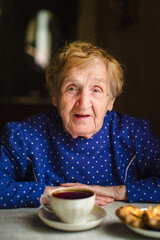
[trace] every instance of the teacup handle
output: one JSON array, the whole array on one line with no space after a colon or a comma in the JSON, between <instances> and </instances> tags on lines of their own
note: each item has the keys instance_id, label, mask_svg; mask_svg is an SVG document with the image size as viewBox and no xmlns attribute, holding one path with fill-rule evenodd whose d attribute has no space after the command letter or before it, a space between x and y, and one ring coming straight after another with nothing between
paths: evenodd
<instances>
[{"instance_id":1,"label":"teacup handle","mask_svg":"<svg viewBox=\"0 0 160 240\"><path fill-rule=\"evenodd\" d=\"M50 197L48 195L44 194L42 194L40 198L40 203L41 205L46 211L54 213L53 212L53 211L49 206L51 205L47 205L43 203L43 199L46 198L50 203Z\"/></svg>"}]
</instances>

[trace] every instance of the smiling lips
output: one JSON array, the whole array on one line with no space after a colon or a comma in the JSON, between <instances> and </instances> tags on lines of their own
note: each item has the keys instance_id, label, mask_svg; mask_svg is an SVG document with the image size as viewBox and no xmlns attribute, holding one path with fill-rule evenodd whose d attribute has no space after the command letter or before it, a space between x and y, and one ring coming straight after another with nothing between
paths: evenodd
<instances>
[{"instance_id":1,"label":"smiling lips","mask_svg":"<svg viewBox=\"0 0 160 240\"><path fill-rule=\"evenodd\" d=\"M91 115L85 114L74 114L76 118L81 119L85 119L89 117Z\"/></svg>"}]
</instances>

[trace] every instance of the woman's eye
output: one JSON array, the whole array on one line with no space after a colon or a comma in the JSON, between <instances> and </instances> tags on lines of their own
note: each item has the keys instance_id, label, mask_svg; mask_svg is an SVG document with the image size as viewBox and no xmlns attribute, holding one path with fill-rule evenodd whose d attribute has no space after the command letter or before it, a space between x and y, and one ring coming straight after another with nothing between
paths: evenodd
<instances>
[{"instance_id":1,"label":"woman's eye","mask_svg":"<svg viewBox=\"0 0 160 240\"><path fill-rule=\"evenodd\" d=\"M98 93L100 91L97 89L92 90L96 93Z\"/></svg>"},{"instance_id":2,"label":"woman's eye","mask_svg":"<svg viewBox=\"0 0 160 240\"><path fill-rule=\"evenodd\" d=\"M96 93L100 93L101 91L101 89L97 87L93 89L93 92Z\"/></svg>"},{"instance_id":3,"label":"woman's eye","mask_svg":"<svg viewBox=\"0 0 160 240\"><path fill-rule=\"evenodd\" d=\"M72 91L70 92L75 91L75 88L71 87L67 90L70 91Z\"/></svg>"},{"instance_id":4,"label":"woman's eye","mask_svg":"<svg viewBox=\"0 0 160 240\"><path fill-rule=\"evenodd\" d=\"M69 94L73 94L72 95L77 93L77 89L76 86L69 86L66 88L66 92L68 92Z\"/></svg>"}]
</instances>

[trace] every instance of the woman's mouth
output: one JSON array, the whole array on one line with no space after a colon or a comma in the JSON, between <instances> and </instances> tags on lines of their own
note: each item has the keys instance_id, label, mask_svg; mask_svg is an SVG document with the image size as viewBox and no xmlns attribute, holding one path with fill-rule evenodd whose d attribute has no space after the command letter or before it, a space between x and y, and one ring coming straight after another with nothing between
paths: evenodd
<instances>
[{"instance_id":1,"label":"woman's mouth","mask_svg":"<svg viewBox=\"0 0 160 240\"><path fill-rule=\"evenodd\" d=\"M84 119L89 117L91 115L85 114L75 114L75 117L79 119Z\"/></svg>"}]
</instances>

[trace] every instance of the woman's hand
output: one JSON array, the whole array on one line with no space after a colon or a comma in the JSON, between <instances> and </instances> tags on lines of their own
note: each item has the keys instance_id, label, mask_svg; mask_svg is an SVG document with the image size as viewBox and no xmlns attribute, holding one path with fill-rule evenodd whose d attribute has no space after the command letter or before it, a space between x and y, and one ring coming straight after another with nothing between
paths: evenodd
<instances>
[{"instance_id":1,"label":"woman's hand","mask_svg":"<svg viewBox=\"0 0 160 240\"><path fill-rule=\"evenodd\" d=\"M49 195L51 191L55 190L55 189L59 188L59 186L57 187L58 186L54 187L50 186L46 186L44 192L44 194Z\"/></svg>"},{"instance_id":2,"label":"woman's hand","mask_svg":"<svg viewBox=\"0 0 160 240\"><path fill-rule=\"evenodd\" d=\"M44 194L49 195L51 191L55 190L56 189L60 188L60 186L56 187L58 186L54 187L50 186L46 186L44 192ZM48 200L45 198L43 200L44 205L45 204L49 204Z\"/></svg>"},{"instance_id":3,"label":"woman's hand","mask_svg":"<svg viewBox=\"0 0 160 240\"><path fill-rule=\"evenodd\" d=\"M80 187L85 189L89 189L95 192L96 196L96 204L103 206L104 206L108 203L110 203L114 201L115 200L128 200L127 194L126 187L125 185L113 186L107 186L103 187L98 185L87 185L79 183L63 183L65 184L60 184L61 187Z\"/></svg>"}]
</instances>

